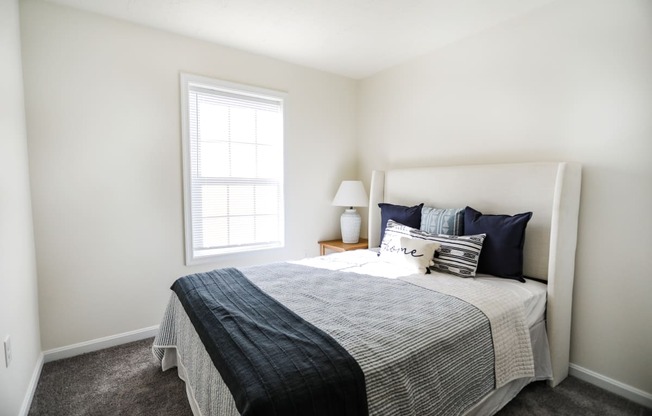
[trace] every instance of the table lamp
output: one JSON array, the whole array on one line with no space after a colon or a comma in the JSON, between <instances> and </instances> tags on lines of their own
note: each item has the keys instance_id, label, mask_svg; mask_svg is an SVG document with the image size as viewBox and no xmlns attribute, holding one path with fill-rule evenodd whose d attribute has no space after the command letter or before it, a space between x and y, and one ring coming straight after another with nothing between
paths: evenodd
<instances>
[{"instance_id":1,"label":"table lamp","mask_svg":"<svg viewBox=\"0 0 652 416\"><path fill-rule=\"evenodd\" d=\"M340 223L341 223L342 243L358 243L360 234L361 222L360 216L354 207L368 207L368 199L363 185L361 181L343 181L340 186L333 200L332 205L348 207L341 216Z\"/></svg>"}]
</instances>

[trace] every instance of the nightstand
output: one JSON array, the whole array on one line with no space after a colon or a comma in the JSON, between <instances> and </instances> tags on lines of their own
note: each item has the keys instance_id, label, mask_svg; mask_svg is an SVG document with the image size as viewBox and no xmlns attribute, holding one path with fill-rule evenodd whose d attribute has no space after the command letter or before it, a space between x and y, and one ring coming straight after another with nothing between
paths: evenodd
<instances>
[{"instance_id":1,"label":"nightstand","mask_svg":"<svg viewBox=\"0 0 652 416\"><path fill-rule=\"evenodd\" d=\"M320 249L320 255L326 255L326 248L338 252L342 252L351 250L362 249L368 249L368 240L360 238L359 243L343 243L341 239L335 240L323 241L319 241Z\"/></svg>"}]
</instances>

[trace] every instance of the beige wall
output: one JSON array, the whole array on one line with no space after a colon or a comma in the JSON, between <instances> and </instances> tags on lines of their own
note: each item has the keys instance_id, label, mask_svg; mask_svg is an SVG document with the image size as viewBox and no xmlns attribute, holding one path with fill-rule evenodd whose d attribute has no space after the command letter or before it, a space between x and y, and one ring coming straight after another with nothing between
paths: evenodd
<instances>
[{"instance_id":1,"label":"beige wall","mask_svg":"<svg viewBox=\"0 0 652 416\"><path fill-rule=\"evenodd\" d=\"M18 7L18 0L0 0L0 416L18 415L41 352L39 331L36 269L28 168L23 89L23 80L21 70L20 37ZM5 367L3 342L8 334L11 338L13 359L9 367Z\"/></svg>"},{"instance_id":2,"label":"beige wall","mask_svg":"<svg viewBox=\"0 0 652 416\"><path fill-rule=\"evenodd\" d=\"M355 82L349 79L84 12L36 1L25 1L21 3L24 70L35 229L38 264L41 331L44 350L134 330L158 324L169 295L169 287L176 278L199 270L267 262L318 254L317 240L336 236L340 209L329 204L341 180L356 176L355 141ZM225 257L221 262L192 268L184 266L179 87L179 71L288 92L285 151L286 197L286 248Z\"/></svg>"},{"instance_id":3,"label":"beige wall","mask_svg":"<svg viewBox=\"0 0 652 416\"><path fill-rule=\"evenodd\" d=\"M652 14L652 2L641 0L605 1L571 0L556 2L525 16L423 57L405 63L361 82L359 96L359 125L360 175L368 180L371 169L425 165L559 160L580 161L584 168L574 299L571 362L647 392L652 392L652 343L651 260L648 237L652 232Z\"/></svg>"}]
</instances>

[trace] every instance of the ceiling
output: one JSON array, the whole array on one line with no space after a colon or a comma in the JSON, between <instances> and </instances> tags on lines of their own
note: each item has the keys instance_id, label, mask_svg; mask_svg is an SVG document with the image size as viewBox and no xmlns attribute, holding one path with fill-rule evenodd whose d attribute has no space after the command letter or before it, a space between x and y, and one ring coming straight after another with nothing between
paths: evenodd
<instances>
[{"instance_id":1,"label":"ceiling","mask_svg":"<svg viewBox=\"0 0 652 416\"><path fill-rule=\"evenodd\" d=\"M255 53L353 78L363 78L407 60L434 50L531 11L554 0L46 0L51 2L105 15Z\"/></svg>"}]
</instances>

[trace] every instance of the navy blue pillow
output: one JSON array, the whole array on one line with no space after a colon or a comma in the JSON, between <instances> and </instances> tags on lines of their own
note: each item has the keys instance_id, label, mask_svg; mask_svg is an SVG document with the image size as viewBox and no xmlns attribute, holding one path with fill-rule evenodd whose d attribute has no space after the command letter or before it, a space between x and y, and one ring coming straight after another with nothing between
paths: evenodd
<instances>
[{"instance_id":1,"label":"navy blue pillow","mask_svg":"<svg viewBox=\"0 0 652 416\"><path fill-rule=\"evenodd\" d=\"M379 203L378 205L381 210L381 218L380 241L382 243L386 226L389 219L391 219L401 224L414 228L419 229L421 222L421 210L424 204L422 203L412 207L408 207L399 205L395 205L387 203Z\"/></svg>"},{"instance_id":2,"label":"navy blue pillow","mask_svg":"<svg viewBox=\"0 0 652 416\"><path fill-rule=\"evenodd\" d=\"M532 216L532 212L517 214L512 216L506 215L484 215L480 212L470 207L466 207L464 217L464 231L466 235L486 234L478 264L477 273L484 273L496 276L514 279L524 282L523 275L523 250L526 226Z\"/></svg>"}]
</instances>

